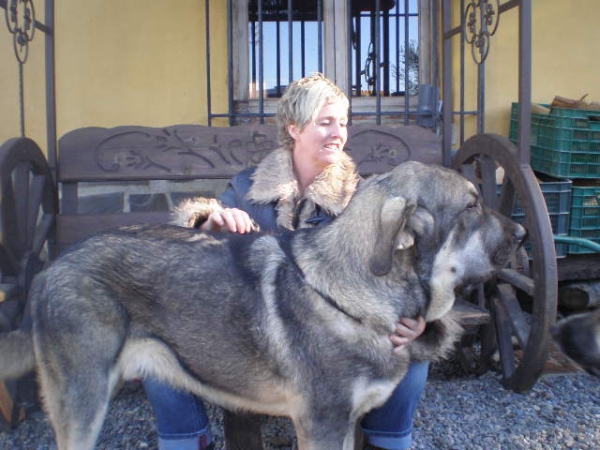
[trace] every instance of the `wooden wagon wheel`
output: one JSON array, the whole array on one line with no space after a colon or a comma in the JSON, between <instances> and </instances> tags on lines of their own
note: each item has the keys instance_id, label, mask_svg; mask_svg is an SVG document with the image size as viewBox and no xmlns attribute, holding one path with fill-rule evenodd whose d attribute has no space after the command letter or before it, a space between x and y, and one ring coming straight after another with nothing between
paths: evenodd
<instances>
[{"instance_id":1,"label":"wooden wagon wheel","mask_svg":"<svg viewBox=\"0 0 600 450\"><path fill-rule=\"evenodd\" d=\"M13 138L5 142L0 149L0 275L3 288L6 292L18 293L21 298L25 297L33 277L43 266L48 257L46 244L53 232L57 209L57 196L52 176L44 155L33 140L26 138Z\"/></svg>"},{"instance_id":2,"label":"wooden wagon wheel","mask_svg":"<svg viewBox=\"0 0 600 450\"><path fill-rule=\"evenodd\" d=\"M52 176L44 155L33 140L26 138L14 138L5 142L0 148L0 323L1 331L10 331L20 324L25 307L28 289L35 274L41 270L48 258L47 243L52 236L57 210L57 196ZM0 428L14 426L24 418L27 410L38 408L34 375L30 374L18 380L0 384Z\"/></svg>"},{"instance_id":3,"label":"wooden wagon wheel","mask_svg":"<svg viewBox=\"0 0 600 450\"><path fill-rule=\"evenodd\" d=\"M517 198L525 213L525 223L528 233L526 244L511 264L499 274L495 280L477 291L480 303L485 303L492 315L492 323L482 329L482 359L490 358L497 348L499 353L504 385L517 392L528 390L535 384L543 369L547 356L550 339L549 329L556 319L557 297L557 277L556 256L551 226L545 202L538 182L530 166L519 162L517 147L506 138L492 134L481 134L468 139L454 157L453 167L480 187L485 203L510 218ZM497 178L498 168L504 171L502 187L498 187Z\"/></svg>"}]
</instances>

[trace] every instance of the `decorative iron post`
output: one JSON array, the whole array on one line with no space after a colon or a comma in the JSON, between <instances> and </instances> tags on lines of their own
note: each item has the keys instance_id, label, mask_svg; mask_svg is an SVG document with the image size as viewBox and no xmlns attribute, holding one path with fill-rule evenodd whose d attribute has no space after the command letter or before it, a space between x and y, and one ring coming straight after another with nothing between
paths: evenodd
<instances>
[{"instance_id":1,"label":"decorative iron post","mask_svg":"<svg viewBox=\"0 0 600 450\"><path fill-rule=\"evenodd\" d=\"M484 111L485 113L485 61L488 55L491 41L490 39L495 33L498 27L500 15L499 12L499 0L471 0L465 9L463 21L463 35L466 43L471 46L471 52L473 59L478 66L478 79L477 105L478 112L477 123L478 134L485 133Z\"/></svg>"},{"instance_id":2,"label":"decorative iron post","mask_svg":"<svg viewBox=\"0 0 600 450\"><path fill-rule=\"evenodd\" d=\"M464 28L463 32L465 41L471 46L471 51L473 59L477 64L482 64L486 59L489 52L490 44L490 39L495 33L498 27L500 15L498 11L499 9L499 0L471 0L465 9L464 18Z\"/></svg>"},{"instance_id":3,"label":"decorative iron post","mask_svg":"<svg viewBox=\"0 0 600 450\"><path fill-rule=\"evenodd\" d=\"M29 53L29 43L33 40L35 33L35 12L34 5L32 0L8 0L5 5L5 16L7 29L13 36L13 45L15 56L19 65L19 98L20 110L21 136L25 137L24 91L24 85L23 66L27 61Z\"/></svg>"}]
</instances>

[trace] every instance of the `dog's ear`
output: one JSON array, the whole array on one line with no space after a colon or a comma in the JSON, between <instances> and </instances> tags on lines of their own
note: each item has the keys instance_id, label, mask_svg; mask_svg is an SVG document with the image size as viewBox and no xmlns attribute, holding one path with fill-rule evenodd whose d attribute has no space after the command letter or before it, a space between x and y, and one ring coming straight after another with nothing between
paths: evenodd
<instances>
[{"instance_id":1,"label":"dog's ear","mask_svg":"<svg viewBox=\"0 0 600 450\"><path fill-rule=\"evenodd\" d=\"M402 197L393 197L387 199L383 204L380 215L379 228L375 245L369 263L370 269L375 276L383 276L388 274L391 269L394 250L401 249L406 249L410 247L414 244L414 236L412 230L408 224L410 218L413 214L415 207L407 204L406 199Z\"/></svg>"},{"instance_id":2,"label":"dog's ear","mask_svg":"<svg viewBox=\"0 0 600 450\"><path fill-rule=\"evenodd\" d=\"M429 211L422 207L417 207L414 211L410 217L409 222L410 227L414 232L417 236L424 237L432 236L434 232L435 228L434 218Z\"/></svg>"}]
</instances>

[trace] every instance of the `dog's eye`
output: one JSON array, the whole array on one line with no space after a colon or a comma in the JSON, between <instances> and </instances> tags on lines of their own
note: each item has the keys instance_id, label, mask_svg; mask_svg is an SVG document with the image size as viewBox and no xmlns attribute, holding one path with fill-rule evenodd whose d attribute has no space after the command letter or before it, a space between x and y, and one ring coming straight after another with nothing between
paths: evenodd
<instances>
[{"instance_id":1,"label":"dog's eye","mask_svg":"<svg viewBox=\"0 0 600 450\"><path fill-rule=\"evenodd\" d=\"M474 202L467 204L466 209L471 211L476 210L479 208L479 203L475 201L476 202Z\"/></svg>"}]
</instances>

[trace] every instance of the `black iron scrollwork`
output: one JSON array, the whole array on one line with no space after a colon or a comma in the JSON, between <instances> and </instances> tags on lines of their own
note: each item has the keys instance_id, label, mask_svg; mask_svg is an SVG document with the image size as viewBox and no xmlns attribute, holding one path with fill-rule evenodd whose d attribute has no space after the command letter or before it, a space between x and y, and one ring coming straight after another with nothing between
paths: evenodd
<instances>
[{"instance_id":1,"label":"black iron scrollwork","mask_svg":"<svg viewBox=\"0 0 600 450\"><path fill-rule=\"evenodd\" d=\"M13 45L16 58L22 64L26 63L29 52L29 43L33 40L35 32L35 12L34 5L32 0L9 0L6 5L5 14L6 24L9 31L13 36Z\"/></svg>"},{"instance_id":2,"label":"black iron scrollwork","mask_svg":"<svg viewBox=\"0 0 600 450\"><path fill-rule=\"evenodd\" d=\"M466 42L471 45L471 51L474 61L478 64L482 64L486 59L488 55L490 46L490 39L495 33L498 27L500 14L499 13L499 0L471 0L465 9L464 18L464 28L463 32Z\"/></svg>"},{"instance_id":3,"label":"black iron scrollwork","mask_svg":"<svg viewBox=\"0 0 600 450\"><path fill-rule=\"evenodd\" d=\"M368 49L368 56L366 60L364 69L362 73L364 76L365 81L368 87L369 91L375 92L375 85L377 77L376 68L376 52L375 54L373 43L371 42Z\"/></svg>"}]
</instances>

